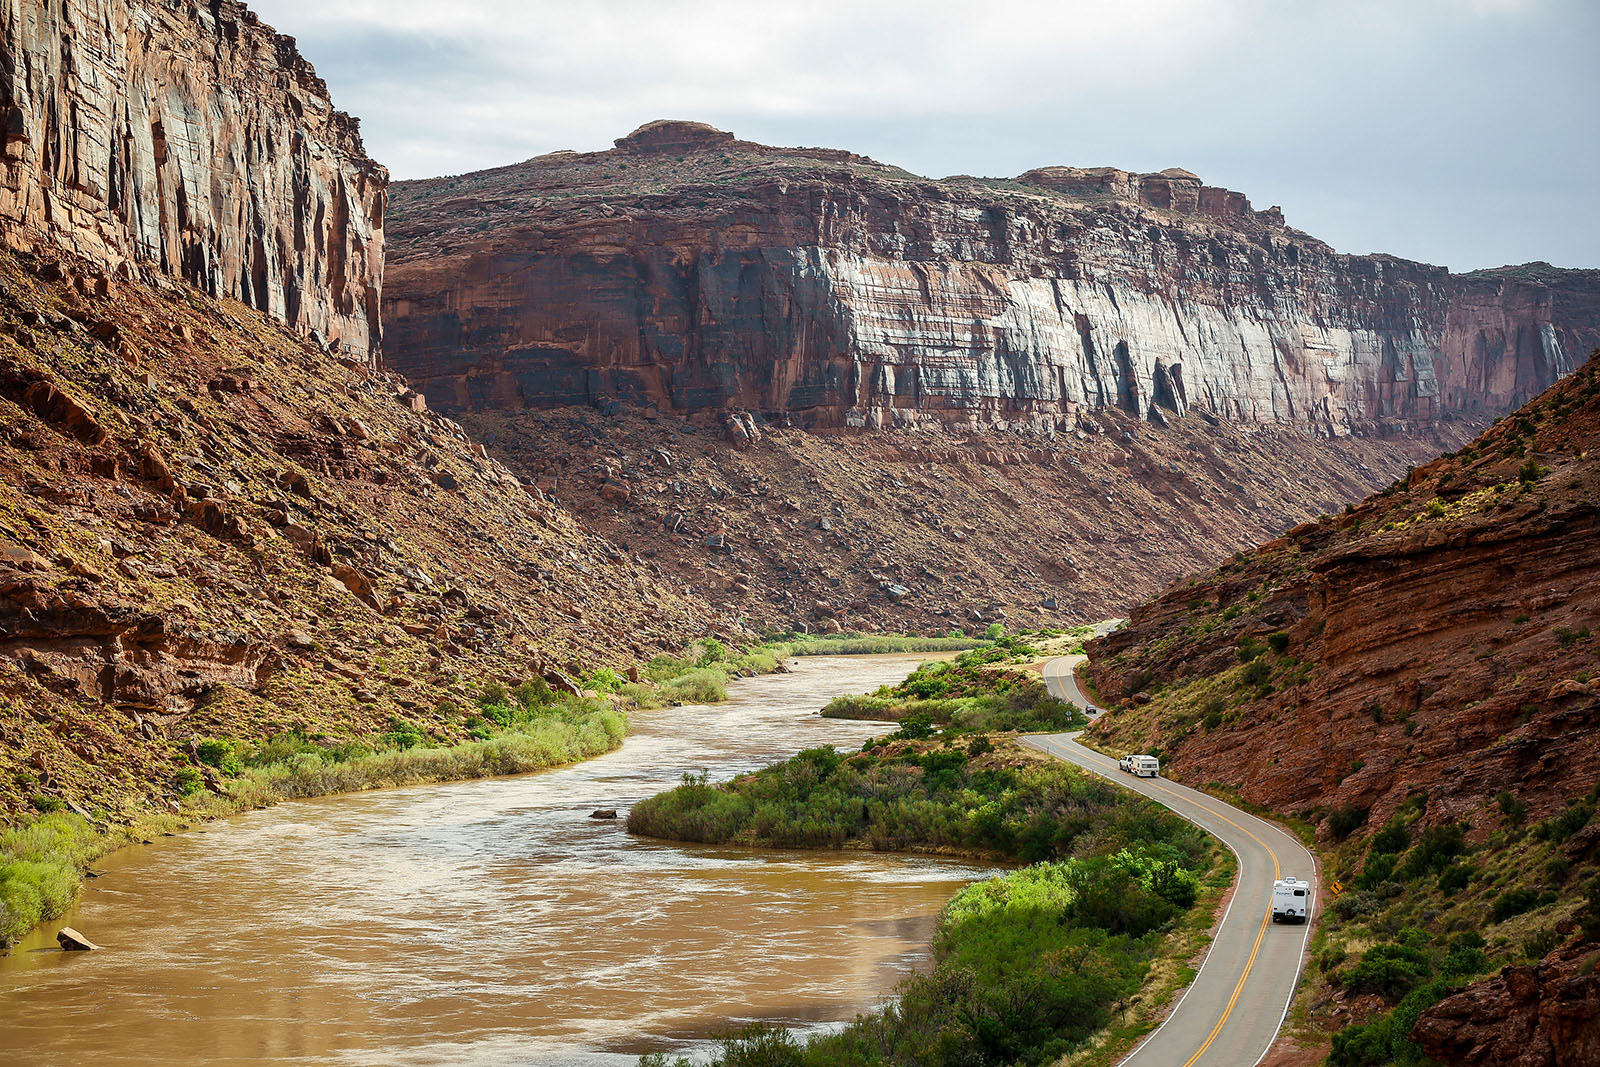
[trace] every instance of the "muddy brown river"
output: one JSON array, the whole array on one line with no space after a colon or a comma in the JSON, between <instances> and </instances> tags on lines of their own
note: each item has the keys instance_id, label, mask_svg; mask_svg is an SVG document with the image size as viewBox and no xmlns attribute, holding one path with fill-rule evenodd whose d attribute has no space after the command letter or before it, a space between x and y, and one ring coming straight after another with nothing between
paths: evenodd
<instances>
[{"instance_id":1,"label":"muddy brown river","mask_svg":"<svg viewBox=\"0 0 1600 1067\"><path fill-rule=\"evenodd\" d=\"M109 856L68 921L102 946L98 953L60 953L50 923L0 962L0 1062L38 1065L275 1063L629 1065L644 1050L704 1051L707 1036L732 1021L760 1019L814 1026L847 1018L878 1003L904 975L924 962L937 911L960 886L991 871L950 861L866 853L780 852L666 844L629 837L621 824L588 819L594 808L625 808L696 770L720 779L822 743L854 748L886 726L822 719L814 713L829 697L898 680L926 656L799 658L792 673L736 682L731 703L639 713L622 749L584 764L513 778L407 788L287 803Z\"/></svg>"}]
</instances>

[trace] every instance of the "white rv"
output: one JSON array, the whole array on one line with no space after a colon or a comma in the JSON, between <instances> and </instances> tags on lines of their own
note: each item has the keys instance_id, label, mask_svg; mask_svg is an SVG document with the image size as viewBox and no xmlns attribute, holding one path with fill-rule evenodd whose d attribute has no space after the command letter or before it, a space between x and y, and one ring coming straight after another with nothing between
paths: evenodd
<instances>
[{"instance_id":1,"label":"white rv","mask_svg":"<svg viewBox=\"0 0 1600 1067\"><path fill-rule=\"evenodd\" d=\"M1307 921L1310 895L1308 882L1290 876L1274 882L1272 917L1273 922L1303 923Z\"/></svg>"},{"instance_id":2,"label":"white rv","mask_svg":"<svg viewBox=\"0 0 1600 1067\"><path fill-rule=\"evenodd\" d=\"M1149 755L1137 755L1132 757L1132 771L1135 776L1153 778L1159 776L1159 762L1157 758Z\"/></svg>"}]
</instances>

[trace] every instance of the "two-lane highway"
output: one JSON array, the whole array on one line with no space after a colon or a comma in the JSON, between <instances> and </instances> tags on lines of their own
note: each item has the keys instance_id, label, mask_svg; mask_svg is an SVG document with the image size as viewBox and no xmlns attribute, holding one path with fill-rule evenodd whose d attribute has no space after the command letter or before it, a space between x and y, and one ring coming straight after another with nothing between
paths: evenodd
<instances>
[{"instance_id":1,"label":"two-lane highway","mask_svg":"<svg viewBox=\"0 0 1600 1067\"><path fill-rule=\"evenodd\" d=\"M1139 779L1118 770L1116 760L1078 744L1073 733L1026 738L1028 742L1050 754L1100 774L1161 803L1224 842L1238 858L1238 870L1232 898L1198 976L1165 1021L1121 1063L1126 1067L1252 1067L1265 1057L1281 1027L1298 981L1311 925L1279 925L1271 922L1273 881L1291 875L1312 882L1312 918L1315 922L1316 868L1311 854L1297 839L1281 828L1208 795L1161 778ZM1044 677L1053 695L1086 708L1089 703L1077 687L1072 673L1084 656L1065 656L1045 664Z\"/></svg>"}]
</instances>

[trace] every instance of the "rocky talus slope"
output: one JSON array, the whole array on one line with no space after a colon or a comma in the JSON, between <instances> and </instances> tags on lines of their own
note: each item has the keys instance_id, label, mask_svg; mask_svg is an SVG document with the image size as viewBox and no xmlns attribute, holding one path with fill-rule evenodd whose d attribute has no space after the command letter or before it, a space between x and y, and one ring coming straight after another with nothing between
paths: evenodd
<instances>
[{"instance_id":1,"label":"rocky talus slope","mask_svg":"<svg viewBox=\"0 0 1600 1067\"><path fill-rule=\"evenodd\" d=\"M763 147L697 123L661 122L643 127L604 153L558 152L497 170L395 185L389 228L390 256L383 314L391 363L443 409L509 410L590 402L606 397L677 413L741 408L811 427L1075 428L1084 414L1111 409L1162 422L1195 407L1234 422L1287 424L1325 435L1404 433L1448 413L1496 413L1514 407L1565 374L1600 338L1600 273L1534 266L1465 276L1389 256L1345 256L1243 198L1176 169L1154 174L1048 166L1007 181L961 177L933 181L838 150Z\"/></svg>"},{"instance_id":2,"label":"rocky talus slope","mask_svg":"<svg viewBox=\"0 0 1600 1067\"><path fill-rule=\"evenodd\" d=\"M1111 615L1160 590L1169 579L1363 495L1469 437L1460 422L1442 423L1416 439L1329 441L1292 430L1250 429L1193 415L1160 428L1115 411L1084 417L1080 431L1047 440L1012 435L976 437L938 430L835 433L757 427L748 417L683 419L582 407L541 412L461 414L471 435L610 541L724 616L775 629L977 630L994 621L1032 627Z\"/></svg>"},{"instance_id":3,"label":"rocky talus slope","mask_svg":"<svg viewBox=\"0 0 1600 1067\"><path fill-rule=\"evenodd\" d=\"M1600 1030L1600 354L1462 449L1418 468L1394 486L1346 511L1296 528L1216 570L1174 583L1160 597L1135 609L1124 629L1089 645L1091 682L1115 708L1090 735L1115 750L1158 748L1173 774L1314 823L1329 854L1330 880L1346 879L1346 896L1330 903L1331 947L1318 962L1312 1016L1335 1029L1382 1011L1423 978L1427 944L1456 953L1438 964L1445 987L1424 987L1397 1036L1378 1038L1377 1024L1334 1044L1335 1063L1365 1064L1408 1033L1417 1048L1444 1064L1593 1065ZM1366 957L1381 949L1411 971L1394 981L1376 979ZM1482 967L1513 964L1428 1007ZM1352 968L1342 946L1399 944L1369 948Z\"/></svg>"},{"instance_id":4,"label":"rocky talus slope","mask_svg":"<svg viewBox=\"0 0 1600 1067\"><path fill-rule=\"evenodd\" d=\"M293 729L314 737L362 736L404 720L443 741L465 733L449 702L467 707L472 686L565 674L604 662L621 668L714 628L716 621L526 485L400 382L355 356L310 345L258 311L181 286L159 288L115 281L88 264L0 252L0 818L16 815L43 796L118 818L177 792L173 776L198 738L253 739Z\"/></svg>"},{"instance_id":5,"label":"rocky talus slope","mask_svg":"<svg viewBox=\"0 0 1600 1067\"><path fill-rule=\"evenodd\" d=\"M356 120L332 108L325 84L297 52L292 38L279 35L236 0L200 4L131 0L0 0L0 234L9 248L64 249L123 279L161 274L186 280L208 294L231 297L366 358L377 350L387 172L365 155Z\"/></svg>"}]
</instances>

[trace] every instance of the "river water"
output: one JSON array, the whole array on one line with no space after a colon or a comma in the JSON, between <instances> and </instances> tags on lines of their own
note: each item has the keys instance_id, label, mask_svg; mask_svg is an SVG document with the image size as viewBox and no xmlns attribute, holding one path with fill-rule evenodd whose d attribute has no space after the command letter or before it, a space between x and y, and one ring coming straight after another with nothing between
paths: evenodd
<instances>
[{"instance_id":1,"label":"river water","mask_svg":"<svg viewBox=\"0 0 1600 1067\"><path fill-rule=\"evenodd\" d=\"M923 963L938 910L960 886L991 871L950 861L865 853L783 852L665 844L629 837L620 823L588 819L594 808L625 808L698 770L719 780L821 743L855 748L885 725L821 719L814 711L829 698L900 679L925 656L799 658L792 673L738 681L730 703L638 713L622 749L582 764L521 777L398 789L287 803L109 856L67 921L103 947L98 953L60 953L51 923L0 961L0 1062L38 1065L279 1063L622 1065L646 1050L696 1051L730 1019L823 1025L871 1008L905 975Z\"/></svg>"}]
</instances>

